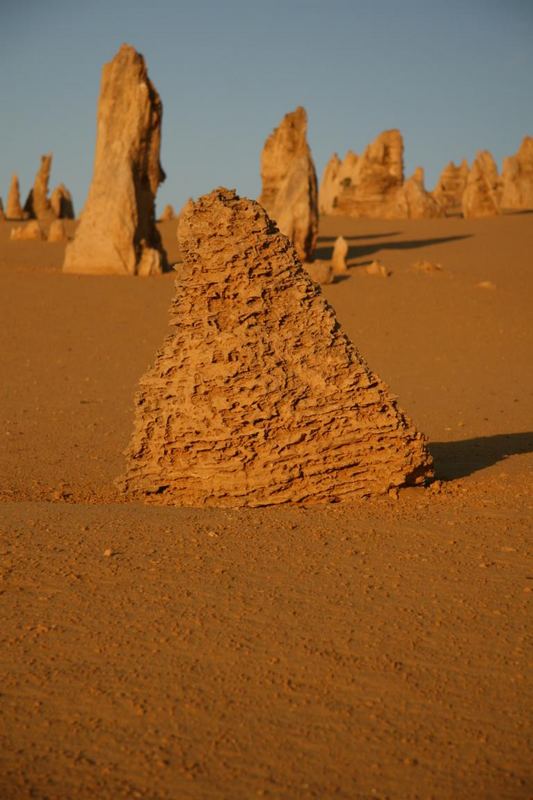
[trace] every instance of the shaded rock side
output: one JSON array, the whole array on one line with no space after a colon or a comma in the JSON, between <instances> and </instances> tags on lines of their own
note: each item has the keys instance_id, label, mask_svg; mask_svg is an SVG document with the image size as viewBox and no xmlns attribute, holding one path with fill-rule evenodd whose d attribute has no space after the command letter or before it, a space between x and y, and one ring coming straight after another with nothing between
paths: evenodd
<instances>
[{"instance_id":1,"label":"shaded rock side","mask_svg":"<svg viewBox=\"0 0 533 800\"><path fill-rule=\"evenodd\" d=\"M307 115L305 109L298 107L295 111L286 115L280 124L267 139L262 152L261 163L262 192L259 201L284 234L288 236L294 245L299 258L303 261L312 261L318 230L318 194L316 173L310 149L307 142Z\"/></svg>"},{"instance_id":2,"label":"shaded rock side","mask_svg":"<svg viewBox=\"0 0 533 800\"><path fill-rule=\"evenodd\" d=\"M166 257L155 222L155 197L159 184L166 178L159 161L162 117L162 102L148 76L144 58L129 45L122 45L116 56L103 67L98 110L98 130L93 175L89 193L74 240L66 248L63 271L74 273L134 275L160 273L166 266Z\"/></svg>"},{"instance_id":3,"label":"shaded rock side","mask_svg":"<svg viewBox=\"0 0 533 800\"><path fill-rule=\"evenodd\" d=\"M525 136L517 153L503 160L502 181L503 185L501 202L502 208L515 209L533 209L533 137Z\"/></svg>"},{"instance_id":4,"label":"shaded rock side","mask_svg":"<svg viewBox=\"0 0 533 800\"><path fill-rule=\"evenodd\" d=\"M461 211L463 194L466 187L469 171L468 163L464 159L458 167L453 162L449 162L443 170L432 194L435 199L440 205L444 212L448 214Z\"/></svg>"},{"instance_id":5,"label":"shaded rock side","mask_svg":"<svg viewBox=\"0 0 533 800\"><path fill-rule=\"evenodd\" d=\"M141 380L135 403L134 433L127 454L127 469L119 484L128 496L179 505L254 506L284 503L322 503L383 493L402 485L420 483L433 473L424 438L399 409L386 387L370 369L342 331L333 310L305 272L288 239L281 234L260 205L219 188L185 208L177 232L184 263L171 307L170 331L151 368Z\"/></svg>"},{"instance_id":6,"label":"shaded rock side","mask_svg":"<svg viewBox=\"0 0 533 800\"><path fill-rule=\"evenodd\" d=\"M501 212L501 183L495 161L489 151L481 151L476 156L469 174L462 200L462 210L464 218L475 218L495 216Z\"/></svg>"},{"instance_id":7,"label":"shaded rock side","mask_svg":"<svg viewBox=\"0 0 533 800\"><path fill-rule=\"evenodd\" d=\"M6 204L5 212L8 219L15 220L21 220L25 218L25 215L21 204L20 195L20 188L18 176L15 173L12 178Z\"/></svg>"},{"instance_id":8,"label":"shaded rock side","mask_svg":"<svg viewBox=\"0 0 533 800\"><path fill-rule=\"evenodd\" d=\"M3 202L1 196L0 199L0 221L5 221L6 217L4 210Z\"/></svg>"},{"instance_id":9,"label":"shaded rock side","mask_svg":"<svg viewBox=\"0 0 533 800\"><path fill-rule=\"evenodd\" d=\"M65 185L61 183L52 191L50 200L52 209L54 214L57 219L74 219L75 217L74 208L71 194Z\"/></svg>"},{"instance_id":10,"label":"shaded rock side","mask_svg":"<svg viewBox=\"0 0 533 800\"><path fill-rule=\"evenodd\" d=\"M49 188L49 181L52 164L52 154L48 154L41 156L40 165L35 177L33 186L29 193L24 207L24 211L29 218L40 220L49 220L54 218L54 214L48 194Z\"/></svg>"}]
</instances>

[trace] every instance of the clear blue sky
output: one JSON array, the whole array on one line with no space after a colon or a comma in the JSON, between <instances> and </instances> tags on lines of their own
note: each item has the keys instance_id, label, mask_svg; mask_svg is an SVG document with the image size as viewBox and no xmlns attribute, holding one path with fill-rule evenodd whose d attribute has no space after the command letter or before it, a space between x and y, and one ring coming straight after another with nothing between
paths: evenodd
<instances>
[{"instance_id":1,"label":"clear blue sky","mask_svg":"<svg viewBox=\"0 0 533 800\"><path fill-rule=\"evenodd\" d=\"M169 201L178 209L189 196L196 196L222 184L251 197L260 193L259 158L264 139L285 113L302 103L308 110L309 138L319 175L332 152L360 151L384 128L399 127L405 136L407 173L419 164L426 168L426 183L431 189L443 165L450 159L473 158L476 149L489 148L498 160L516 151L523 135L533 133L533 0L263 0L71 0L0 0L0 194L5 200L12 171L18 171L25 197L42 152L54 152L52 185L62 181L70 187L78 210L84 201L92 170L97 98L102 64L112 57L122 42L129 42L145 55L150 75L164 102L162 163L168 177L159 192L158 207Z\"/></svg>"}]
</instances>

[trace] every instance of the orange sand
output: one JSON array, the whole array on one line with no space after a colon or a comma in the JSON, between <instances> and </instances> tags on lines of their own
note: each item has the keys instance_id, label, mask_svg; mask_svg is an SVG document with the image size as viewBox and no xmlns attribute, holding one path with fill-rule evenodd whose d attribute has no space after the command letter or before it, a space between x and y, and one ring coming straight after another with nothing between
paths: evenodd
<instances>
[{"instance_id":1,"label":"orange sand","mask_svg":"<svg viewBox=\"0 0 533 800\"><path fill-rule=\"evenodd\" d=\"M64 244L8 241L11 224L0 224L1 414L0 482L2 549L2 704L0 794L2 798L88 799L285 798L527 798L532 790L528 743L526 608L533 585L525 554L531 515L531 357L530 302L532 282L533 214L516 214L488 220L358 221L323 219L318 256L328 258L337 234L349 240L349 277L323 289L345 329L428 439L443 486L408 490L391 499L320 509L203 510L151 507L116 502L112 481L123 470L122 452L131 433L134 389L166 332L173 279L94 278L60 273ZM378 258L394 273L385 280L367 275L363 267ZM171 260L176 257L173 221L161 226ZM418 260L440 263L443 271L427 274L409 269Z\"/></svg>"}]
</instances>

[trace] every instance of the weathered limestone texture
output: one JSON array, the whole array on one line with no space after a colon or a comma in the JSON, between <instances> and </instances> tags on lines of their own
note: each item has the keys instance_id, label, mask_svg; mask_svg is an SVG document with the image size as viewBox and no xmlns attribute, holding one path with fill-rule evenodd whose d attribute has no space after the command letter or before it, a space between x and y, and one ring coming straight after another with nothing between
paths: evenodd
<instances>
[{"instance_id":1,"label":"weathered limestone texture","mask_svg":"<svg viewBox=\"0 0 533 800\"><path fill-rule=\"evenodd\" d=\"M443 216L444 211L439 202L424 188L424 176L422 168L418 167L413 176L404 182L403 157L403 139L399 130L393 129L381 133L366 149L361 156L349 150L342 162L335 153L326 166L320 189L320 212L326 214L335 214L358 218L400 219L405 218L429 218Z\"/></svg>"},{"instance_id":2,"label":"weathered limestone texture","mask_svg":"<svg viewBox=\"0 0 533 800\"><path fill-rule=\"evenodd\" d=\"M421 484L433 471L424 438L398 408L392 395L367 365L341 329L333 311L304 270L290 242L278 230L259 203L240 198L232 191L219 188L185 208L177 231L184 263L171 308L170 331L150 370L142 377L136 400L134 431L127 455L127 470L119 485L128 496L179 505L254 506L284 503L322 503L384 493L406 484Z\"/></svg>"},{"instance_id":3,"label":"weathered limestone texture","mask_svg":"<svg viewBox=\"0 0 533 800\"><path fill-rule=\"evenodd\" d=\"M431 218L435 218L444 216L444 211L438 202L430 193L426 191L424 184L424 171L422 167L417 167L412 176L406 180L398 191L396 201L398 218L414 219Z\"/></svg>"},{"instance_id":4,"label":"weathered limestone texture","mask_svg":"<svg viewBox=\"0 0 533 800\"><path fill-rule=\"evenodd\" d=\"M262 192L259 201L279 227L280 231L289 237L302 261L312 261L318 230L318 196L316 172L307 139L307 115L304 108L298 107L295 111L286 115L280 124L266 140L261 157Z\"/></svg>"},{"instance_id":5,"label":"weathered limestone texture","mask_svg":"<svg viewBox=\"0 0 533 800\"><path fill-rule=\"evenodd\" d=\"M43 232L38 220L32 220L23 225L10 230L10 239L15 241L32 240L42 240L44 236Z\"/></svg>"},{"instance_id":6,"label":"weathered limestone texture","mask_svg":"<svg viewBox=\"0 0 533 800\"><path fill-rule=\"evenodd\" d=\"M116 56L103 67L98 113L98 131L93 176L88 196L74 240L67 246L63 270L71 273L138 275L159 274L166 266L166 257L155 222L154 202L158 186L166 178L159 161L161 133L162 103L148 76L144 58L129 45L122 45Z\"/></svg>"},{"instance_id":7,"label":"weathered limestone texture","mask_svg":"<svg viewBox=\"0 0 533 800\"><path fill-rule=\"evenodd\" d=\"M504 159L502 174L503 187L501 203L503 208L514 209L533 209L533 137L525 136L517 153Z\"/></svg>"},{"instance_id":8,"label":"weathered limestone texture","mask_svg":"<svg viewBox=\"0 0 533 800\"><path fill-rule=\"evenodd\" d=\"M462 199L462 209L464 218L473 218L494 216L500 213L501 207L500 203L501 197L501 181L498 175L497 166L490 152L482 151L477 154L467 180L467 184Z\"/></svg>"},{"instance_id":9,"label":"weathered limestone texture","mask_svg":"<svg viewBox=\"0 0 533 800\"><path fill-rule=\"evenodd\" d=\"M68 240L67 234L65 226L63 219L57 219L52 221L49 228L47 240L49 242L62 242Z\"/></svg>"},{"instance_id":10,"label":"weathered limestone texture","mask_svg":"<svg viewBox=\"0 0 533 800\"><path fill-rule=\"evenodd\" d=\"M20 195L20 188L18 176L15 173L12 178L8 195L5 212L8 219L15 220L21 220L25 218L25 215L21 204Z\"/></svg>"},{"instance_id":11,"label":"weathered limestone texture","mask_svg":"<svg viewBox=\"0 0 533 800\"><path fill-rule=\"evenodd\" d=\"M48 195L49 181L52 163L52 154L42 155L40 166L35 177L33 187L30 191L24 207L24 210L29 218L40 220L51 220L54 216Z\"/></svg>"},{"instance_id":12,"label":"weathered limestone texture","mask_svg":"<svg viewBox=\"0 0 533 800\"><path fill-rule=\"evenodd\" d=\"M393 218L398 216L397 201L397 194L403 183L403 139L399 130L393 129L381 133L356 160L351 174L341 176L339 193L336 199L335 208L338 213L353 217L382 218Z\"/></svg>"},{"instance_id":13,"label":"weathered limestone texture","mask_svg":"<svg viewBox=\"0 0 533 800\"><path fill-rule=\"evenodd\" d=\"M446 214L451 214L455 212L460 212L462 204L462 199L468 177L469 171L468 162L464 159L458 167L453 162L449 162L440 175L438 182L433 192L433 196Z\"/></svg>"},{"instance_id":14,"label":"weathered limestone texture","mask_svg":"<svg viewBox=\"0 0 533 800\"><path fill-rule=\"evenodd\" d=\"M64 184L60 183L52 192L50 200L52 209L54 214L57 219L75 219L74 208L71 193Z\"/></svg>"},{"instance_id":15,"label":"weathered limestone texture","mask_svg":"<svg viewBox=\"0 0 533 800\"><path fill-rule=\"evenodd\" d=\"M348 253L348 244L346 240L343 236L338 236L334 244L332 258L332 266L334 274L344 274L348 272L347 264L346 261Z\"/></svg>"}]
</instances>

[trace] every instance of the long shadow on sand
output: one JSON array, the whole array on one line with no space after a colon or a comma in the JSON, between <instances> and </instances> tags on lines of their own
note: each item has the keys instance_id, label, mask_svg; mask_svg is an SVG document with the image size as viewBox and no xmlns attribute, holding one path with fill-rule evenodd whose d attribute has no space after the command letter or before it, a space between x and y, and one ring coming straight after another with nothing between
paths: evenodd
<instances>
[{"instance_id":1,"label":"long shadow on sand","mask_svg":"<svg viewBox=\"0 0 533 800\"><path fill-rule=\"evenodd\" d=\"M471 238L473 234L466 234L464 235L450 236L416 240L385 242L377 242L366 245L353 245L349 247L347 259L362 258L384 250L408 250L435 245ZM333 247L318 247L315 252L315 258L327 260L332 258Z\"/></svg>"},{"instance_id":2,"label":"long shadow on sand","mask_svg":"<svg viewBox=\"0 0 533 800\"><path fill-rule=\"evenodd\" d=\"M375 234L349 235L345 235L344 238L348 241L363 240L376 239L400 235L403 231L393 231L391 232L386 232ZM319 244L334 243L338 237L336 236L318 236L317 241Z\"/></svg>"},{"instance_id":3,"label":"long shadow on sand","mask_svg":"<svg viewBox=\"0 0 533 800\"><path fill-rule=\"evenodd\" d=\"M440 479L449 480L465 477L477 471L493 465L513 455L522 454L533 452L533 431L522 433L502 434L450 442L431 442L428 447L434 459L436 476Z\"/></svg>"}]
</instances>

